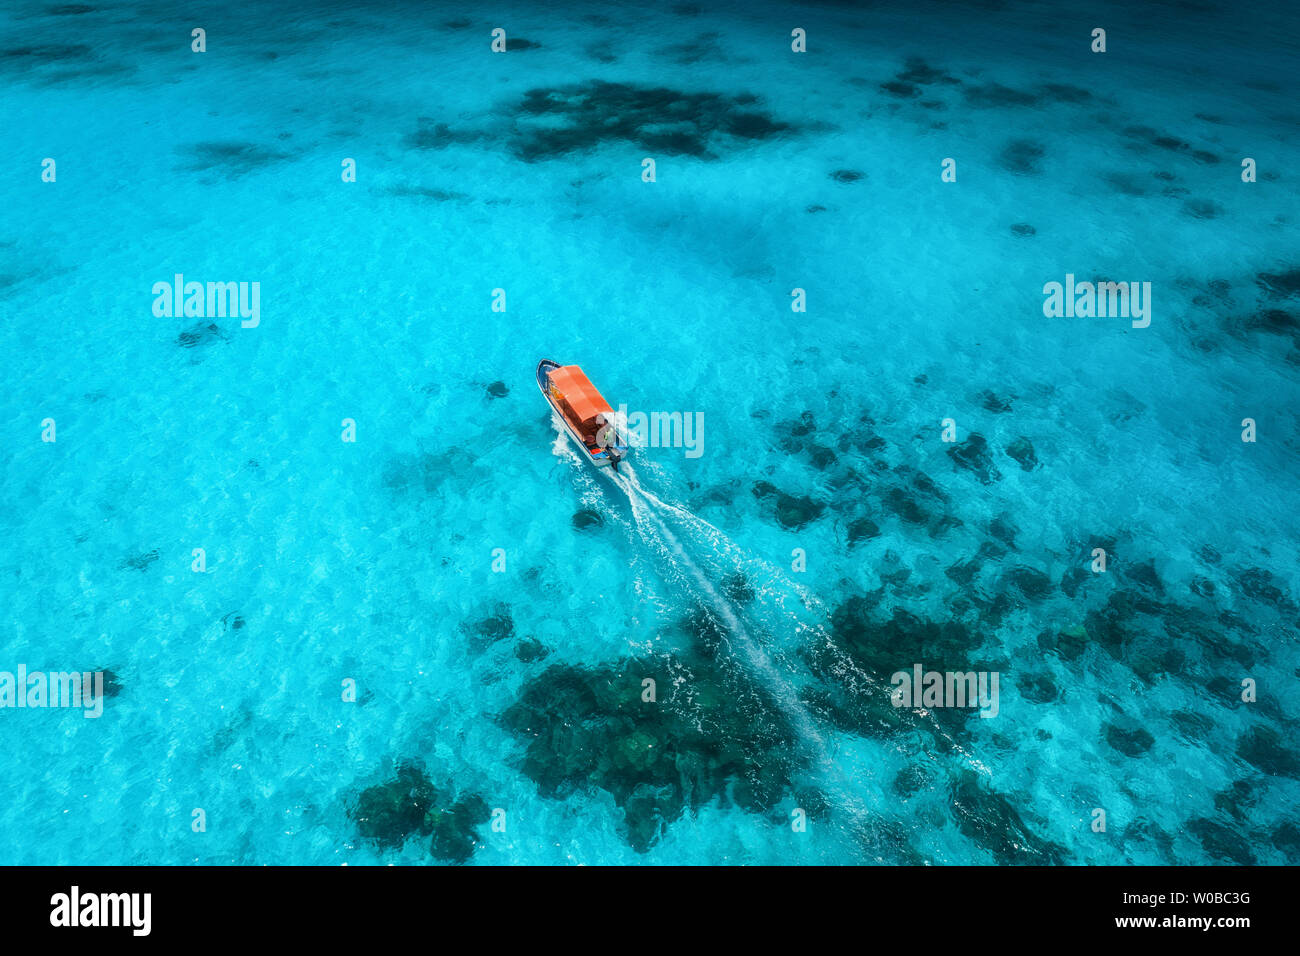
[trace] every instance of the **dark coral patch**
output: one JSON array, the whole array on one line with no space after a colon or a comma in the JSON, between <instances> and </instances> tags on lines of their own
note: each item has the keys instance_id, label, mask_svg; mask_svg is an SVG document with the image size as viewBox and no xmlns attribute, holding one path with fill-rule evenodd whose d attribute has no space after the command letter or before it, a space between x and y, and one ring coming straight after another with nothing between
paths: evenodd
<instances>
[{"instance_id":1,"label":"dark coral patch","mask_svg":"<svg viewBox=\"0 0 1300 956\"><path fill-rule=\"evenodd\" d=\"M1163 585L1158 576L1153 559L1148 559L1147 561L1134 563L1123 567L1123 574L1128 580L1155 594L1162 594L1164 590Z\"/></svg>"},{"instance_id":2,"label":"dark coral patch","mask_svg":"<svg viewBox=\"0 0 1300 956\"><path fill-rule=\"evenodd\" d=\"M965 442L950 446L946 451L956 465L975 474L984 485L1001 479L1001 475L993 462L987 441L977 433L971 433Z\"/></svg>"},{"instance_id":3,"label":"dark coral patch","mask_svg":"<svg viewBox=\"0 0 1300 956\"><path fill-rule=\"evenodd\" d=\"M1074 598L1081 586L1090 580L1089 570L1074 564L1063 573L1060 583L1061 590L1070 598Z\"/></svg>"},{"instance_id":4,"label":"dark coral patch","mask_svg":"<svg viewBox=\"0 0 1300 956\"><path fill-rule=\"evenodd\" d=\"M1037 175L1040 171L1040 161L1045 154L1044 148L1036 142L1028 139L1017 139L1006 143L999 155L999 162L1002 167L1017 175Z\"/></svg>"},{"instance_id":5,"label":"dark coral patch","mask_svg":"<svg viewBox=\"0 0 1300 956\"><path fill-rule=\"evenodd\" d=\"M728 140L749 142L776 137L794 128L753 107L754 98L713 93L691 93L666 87L595 81L556 88L536 88L528 91L516 111L518 131L511 143L516 157L529 162L551 159L576 151L588 151L613 142L633 142L646 149L672 155L687 155L704 159L717 159L714 147L726 146Z\"/></svg>"},{"instance_id":6,"label":"dark coral patch","mask_svg":"<svg viewBox=\"0 0 1300 956\"><path fill-rule=\"evenodd\" d=\"M517 644L514 651L516 658L525 663L531 663L542 660L550 654L549 649L535 638L527 638Z\"/></svg>"},{"instance_id":7,"label":"dark coral patch","mask_svg":"<svg viewBox=\"0 0 1300 956\"><path fill-rule=\"evenodd\" d=\"M1281 851L1289 865L1300 863L1300 827L1290 821L1286 821L1274 828L1270 840L1274 847Z\"/></svg>"},{"instance_id":8,"label":"dark coral patch","mask_svg":"<svg viewBox=\"0 0 1300 956\"><path fill-rule=\"evenodd\" d=\"M1082 627L1075 626L1058 631L1043 631L1038 637L1037 641L1039 648L1045 652L1052 652L1057 654L1066 661L1073 661L1078 659L1084 652L1088 646L1089 640L1086 630Z\"/></svg>"},{"instance_id":9,"label":"dark coral patch","mask_svg":"<svg viewBox=\"0 0 1300 956\"><path fill-rule=\"evenodd\" d=\"M812 412L806 410L801 413L799 418L780 421L774 427L774 431L778 438L778 445L784 451L794 454L805 450L817 429L815 418Z\"/></svg>"},{"instance_id":10,"label":"dark coral patch","mask_svg":"<svg viewBox=\"0 0 1300 956\"><path fill-rule=\"evenodd\" d=\"M894 486L887 489L882 496L882 504L906 523L915 524L924 524L929 521L930 516L921 504L916 496L903 487Z\"/></svg>"},{"instance_id":11,"label":"dark coral patch","mask_svg":"<svg viewBox=\"0 0 1300 956\"><path fill-rule=\"evenodd\" d=\"M1140 727L1122 727L1116 724L1108 723L1103 728L1107 742L1112 748L1130 757L1138 757L1149 751L1154 743L1154 736L1145 729Z\"/></svg>"},{"instance_id":12,"label":"dark coral patch","mask_svg":"<svg viewBox=\"0 0 1300 956\"><path fill-rule=\"evenodd\" d=\"M462 623L461 628L468 638L471 650L478 652L499 641L513 638L515 629L509 606L503 603L497 603L488 615L482 618Z\"/></svg>"},{"instance_id":13,"label":"dark coral patch","mask_svg":"<svg viewBox=\"0 0 1300 956\"><path fill-rule=\"evenodd\" d=\"M785 124L774 120L765 114L757 112L739 111L729 116L721 128L724 132L737 139L758 140L771 138L789 127Z\"/></svg>"},{"instance_id":14,"label":"dark coral patch","mask_svg":"<svg viewBox=\"0 0 1300 956\"><path fill-rule=\"evenodd\" d=\"M189 144L177 150L188 158L182 165L183 169L194 171L222 171L232 179L261 170L291 158L290 154L277 151L246 141L203 141Z\"/></svg>"},{"instance_id":15,"label":"dark coral patch","mask_svg":"<svg viewBox=\"0 0 1300 956\"><path fill-rule=\"evenodd\" d=\"M1049 671L1041 671L1028 674L1018 680L1017 685L1021 694L1025 699L1035 703L1049 703L1057 699L1060 692L1055 680Z\"/></svg>"},{"instance_id":16,"label":"dark coral patch","mask_svg":"<svg viewBox=\"0 0 1300 956\"><path fill-rule=\"evenodd\" d=\"M475 828L490 820L490 811L485 800L477 794L468 794L444 809L433 809L427 815L425 826L430 830L430 853L436 859L455 864L464 864L483 842Z\"/></svg>"},{"instance_id":17,"label":"dark coral patch","mask_svg":"<svg viewBox=\"0 0 1300 956\"><path fill-rule=\"evenodd\" d=\"M108 668L104 668L83 676L82 685L83 700L88 700L102 689L103 698L118 697L124 688L122 680L116 672ZM97 681L96 674L100 675L98 680L102 682L102 687L96 687Z\"/></svg>"},{"instance_id":18,"label":"dark coral patch","mask_svg":"<svg viewBox=\"0 0 1300 956\"><path fill-rule=\"evenodd\" d=\"M1300 267L1295 267L1279 273L1258 273L1257 282L1271 297L1280 298L1300 295Z\"/></svg>"},{"instance_id":19,"label":"dark coral patch","mask_svg":"<svg viewBox=\"0 0 1300 956\"><path fill-rule=\"evenodd\" d=\"M1268 605L1280 610L1291 610L1294 606L1282 589L1278 586L1281 582L1267 569L1255 567L1244 570L1236 576L1237 582L1243 594L1251 599Z\"/></svg>"},{"instance_id":20,"label":"dark coral patch","mask_svg":"<svg viewBox=\"0 0 1300 956\"><path fill-rule=\"evenodd\" d=\"M411 836L430 837L430 853L434 858L451 863L465 863L482 841L474 829L489 820L489 809L482 797L476 794L464 794L458 800L435 787L423 770L414 762L402 762L397 767L393 779L364 789L348 809L348 815L355 821L362 836L382 849L399 849Z\"/></svg>"},{"instance_id":21,"label":"dark coral patch","mask_svg":"<svg viewBox=\"0 0 1300 956\"><path fill-rule=\"evenodd\" d=\"M536 783L544 796L561 798L574 791L595 786L608 792L624 813L627 842L640 853L649 849L672 822L686 812L720 799L749 810L767 813L794 790L790 774L801 762L791 754L795 736L777 715L779 711L739 675L704 661L689 661L690 681L667 680L686 663L672 658L596 667L553 666L525 685L516 701L502 715L503 724L526 745L520 769ZM656 680L660 694L653 701L646 695L646 678Z\"/></svg>"},{"instance_id":22,"label":"dark coral patch","mask_svg":"<svg viewBox=\"0 0 1300 956\"><path fill-rule=\"evenodd\" d=\"M1205 738L1208 733L1214 729L1215 723L1212 717L1200 712L1183 710L1173 712L1170 716L1171 721L1180 735L1191 741L1198 741Z\"/></svg>"},{"instance_id":23,"label":"dark coral patch","mask_svg":"<svg viewBox=\"0 0 1300 956\"><path fill-rule=\"evenodd\" d=\"M1281 309L1264 309L1253 314L1239 323L1241 331L1257 332L1295 338L1300 338L1300 317L1297 313Z\"/></svg>"},{"instance_id":24,"label":"dark coral patch","mask_svg":"<svg viewBox=\"0 0 1300 956\"><path fill-rule=\"evenodd\" d=\"M825 471L836 462L835 453L825 445L818 445L814 444L807 447L807 452L814 467L819 468L820 471Z\"/></svg>"},{"instance_id":25,"label":"dark coral patch","mask_svg":"<svg viewBox=\"0 0 1300 956\"><path fill-rule=\"evenodd\" d=\"M860 517L849 523L847 530L847 537L850 547L861 541L868 540L879 536L880 530L876 523L867 517Z\"/></svg>"},{"instance_id":26,"label":"dark coral patch","mask_svg":"<svg viewBox=\"0 0 1300 956\"><path fill-rule=\"evenodd\" d=\"M1010 548L1015 548L1015 538L1018 534L1019 530L1006 515L999 515L988 524L988 533Z\"/></svg>"},{"instance_id":27,"label":"dark coral patch","mask_svg":"<svg viewBox=\"0 0 1300 956\"><path fill-rule=\"evenodd\" d=\"M1293 738L1286 738L1271 727L1265 726L1255 726L1246 732L1237 743L1237 755L1263 772L1274 776L1300 779L1300 755L1295 748Z\"/></svg>"},{"instance_id":28,"label":"dark coral patch","mask_svg":"<svg viewBox=\"0 0 1300 956\"><path fill-rule=\"evenodd\" d=\"M982 407L986 410L995 413L1007 413L1012 411L1011 398L1000 396L991 390L986 389L979 394L978 399Z\"/></svg>"},{"instance_id":29,"label":"dark coral patch","mask_svg":"<svg viewBox=\"0 0 1300 956\"><path fill-rule=\"evenodd\" d=\"M897 473L908 478L912 487L920 493L945 503L949 502L949 497L926 473L908 468L902 467L895 469Z\"/></svg>"},{"instance_id":30,"label":"dark coral patch","mask_svg":"<svg viewBox=\"0 0 1300 956\"><path fill-rule=\"evenodd\" d=\"M914 84L895 80L882 83L880 87L882 91L899 98L914 98L920 95L920 91Z\"/></svg>"},{"instance_id":31,"label":"dark coral patch","mask_svg":"<svg viewBox=\"0 0 1300 956\"><path fill-rule=\"evenodd\" d=\"M1031 471L1038 465L1038 461L1033 444L1027 437L1021 436L1011 442L1005 450L1007 455L1019 463L1023 471Z\"/></svg>"},{"instance_id":32,"label":"dark coral patch","mask_svg":"<svg viewBox=\"0 0 1300 956\"><path fill-rule=\"evenodd\" d=\"M951 530L964 526L962 519L952 515L941 515L930 527L929 532L930 538L935 538L940 537Z\"/></svg>"},{"instance_id":33,"label":"dark coral patch","mask_svg":"<svg viewBox=\"0 0 1300 956\"><path fill-rule=\"evenodd\" d=\"M1236 780L1228 787L1214 794L1214 804L1216 809L1229 815L1239 822L1245 822L1247 818L1247 811L1256 805L1255 783L1250 780Z\"/></svg>"},{"instance_id":34,"label":"dark coral patch","mask_svg":"<svg viewBox=\"0 0 1300 956\"><path fill-rule=\"evenodd\" d=\"M825 505L807 496L794 496L784 493L779 493L776 504L776 519L781 526L790 529L797 529L818 518L825 509Z\"/></svg>"},{"instance_id":35,"label":"dark coral patch","mask_svg":"<svg viewBox=\"0 0 1300 956\"><path fill-rule=\"evenodd\" d=\"M967 587L978 573L980 565L973 560L953 564L944 571L946 576L962 587Z\"/></svg>"},{"instance_id":36,"label":"dark coral patch","mask_svg":"<svg viewBox=\"0 0 1300 956\"><path fill-rule=\"evenodd\" d=\"M147 552L143 552L123 559L118 566L119 570L130 570L145 571L151 564L159 559L160 553L158 549L154 549Z\"/></svg>"},{"instance_id":37,"label":"dark coral patch","mask_svg":"<svg viewBox=\"0 0 1300 956\"><path fill-rule=\"evenodd\" d=\"M885 439L875 433L875 423L868 414L861 414L857 422L841 434L836 446L840 452L847 452L854 448L864 454L882 450L886 445Z\"/></svg>"},{"instance_id":38,"label":"dark coral patch","mask_svg":"<svg viewBox=\"0 0 1300 956\"><path fill-rule=\"evenodd\" d=\"M482 137L477 132L452 130L449 125L426 117L419 117L417 121L417 129L404 138L404 143L408 148L424 150L441 150L457 145L466 145L477 141Z\"/></svg>"},{"instance_id":39,"label":"dark coral patch","mask_svg":"<svg viewBox=\"0 0 1300 956\"><path fill-rule=\"evenodd\" d=\"M0 50L0 61L13 61L16 66L24 66L29 63L41 65L79 61L90 61L94 59L94 52L91 47L79 44L62 45L56 44L14 47Z\"/></svg>"},{"instance_id":40,"label":"dark coral patch","mask_svg":"<svg viewBox=\"0 0 1300 956\"><path fill-rule=\"evenodd\" d=\"M224 331L215 323L207 322L201 322L184 330L177 335L176 344L185 348L193 348L218 341L225 341L227 337Z\"/></svg>"},{"instance_id":41,"label":"dark coral patch","mask_svg":"<svg viewBox=\"0 0 1300 956\"><path fill-rule=\"evenodd\" d=\"M896 79L902 82L927 85L934 83L957 84L961 82L943 70L932 67L923 59L919 57L908 57L905 68L896 75Z\"/></svg>"},{"instance_id":42,"label":"dark coral patch","mask_svg":"<svg viewBox=\"0 0 1300 956\"><path fill-rule=\"evenodd\" d=\"M1029 600L1040 600L1048 596L1052 590L1051 580L1047 575L1036 569L1022 565L1017 565L1007 570L1005 579L1023 596Z\"/></svg>"},{"instance_id":43,"label":"dark coral patch","mask_svg":"<svg viewBox=\"0 0 1300 956\"><path fill-rule=\"evenodd\" d=\"M401 763L393 780L364 789L348 812L357 825L361 835L381 848L399 848L413 833L428 834L426 815L433 809L438 797L437 791L421 769L410 763Z\"/></svg>"},{"instance_id":44,"label":"dark coral patch","mask_svg":"<svg viewBox=\"0 0 1300 956\"><path fill-rule=\"evenodd\" d=\"M989 851L998 865L1029 864L1059 864L1065 861L1065 850L1053 842L1039 837L1026 823L1009 799L982 784L980 776L972 770L964 769L959 772L951 793L951 805L961 831Z\"/></svg>"},{"instance_id":45,"label":"dark coral patch","mask_svg":"<svg viewBox=\"0 0 1300 956\"><path fill-rule=\"evenodd\" d=\"M935 622L920 617L900 608L895 608L891 617L883 621L877 620L874 614L875 602L866 596L851 596L834 610L831 621L833 641L869 674L884 680L897 670L899 662L922 662L945 670L966 671L972 655L980 643L964 626L954 621Z\"/></svg>"},{"instance_id":46,"label":"dark coral patch","mask_svg":"<svg viewBox=\"0 0 1300 956\"><path fill-rule=\"evenodd\" d=\"M1243 866L1255 865L1256 860L1254 854L1248 847L1248 841L1241 835L1226 826L1208 818L1195 818L1186 825L1187 830L1197 838L1208 855L1217 861L1224 861Z\"/></svg>"},{"instance_id":47,"label":"dark coral patch","mask_svg":"<svg viewBox=\"0 0 1300 956\"><path fill-rule=\"evenodd\" d=\"M782 491L766 481L760 481L755 484L752 490L755 497L772 509L775 518L781 526L790 529L797 529L821 516L827 505L805 495L795 496Z\"/></svg>"},{"instance_id":48,"label":"dark coral patch","mask_svg":"<svg viewBox=\"0 0 1300 956\"><path fill-rule=\"evenodd\" d=\"M1195 219L1207 220L1219 218L1224 212L1222 205L1210 200L1194 198L1184 201L1182 208L1183 213Z\"/></svg>"}]
</instances>

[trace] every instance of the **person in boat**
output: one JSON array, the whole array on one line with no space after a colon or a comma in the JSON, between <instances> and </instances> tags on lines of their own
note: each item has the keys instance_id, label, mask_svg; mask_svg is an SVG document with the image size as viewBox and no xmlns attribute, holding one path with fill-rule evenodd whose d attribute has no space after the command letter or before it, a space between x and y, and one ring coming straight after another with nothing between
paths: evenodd
<instances>
[{"instance_id":1,"label":"person in boat","mask_svg":"<svg viewBox=\"0 0 1300 956\"><path fill-rule=\"evenodd\" d=\"M615 471L621 458L616 449L616 434L613 427L613 422L606 419L604 413L598 413L595 417L595 441L598 446L606 451Z\"/></svg>"}]
</instances>

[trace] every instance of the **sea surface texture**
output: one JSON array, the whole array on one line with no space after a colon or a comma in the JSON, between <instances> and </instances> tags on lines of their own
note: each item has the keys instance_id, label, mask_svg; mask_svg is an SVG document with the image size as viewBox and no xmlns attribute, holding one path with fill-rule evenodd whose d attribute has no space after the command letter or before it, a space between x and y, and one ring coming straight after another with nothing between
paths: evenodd
<instances>
[{"instance_id":1,"label":"sea surface texture","mask_svg":"<svg viewBox=\"0 0 1300 956\"><path fill-rule=\"evenodd\" d=\"M1297 186L1300 7L1292 3L1120 2L644 3L19 3L0 8L0 599L0 672L104 671L103 715L50 706L0 707L0 862L10 864L1300 864L1300 517L1300 190ZM580 365L616 409L679 414L693 432L655 430L615 476L583 462L536 388L541 358ZM988 707L942 699L895 707L893 675L917 669L998 678ZM1127 282L1145 315L1052 313L1050 285ZM176 276L184 283L246 283L246 313L174 302Z\"/></svg>"}]
</instances>

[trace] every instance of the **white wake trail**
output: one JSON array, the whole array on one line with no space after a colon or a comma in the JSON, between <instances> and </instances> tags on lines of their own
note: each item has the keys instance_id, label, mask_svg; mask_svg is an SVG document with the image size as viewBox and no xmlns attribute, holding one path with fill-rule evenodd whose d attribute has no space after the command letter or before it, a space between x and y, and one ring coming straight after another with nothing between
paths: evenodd
<instances>
[{"instance_id":1,"label":"white wake trail","mask_svg":"<svg viewBox=\"0 0 1300 956\"><path fill-rule=\"evenodd\" d=\"M682 570L692 579L697 596L722 618L729 632L736 640L752 671L761 675L776 699L796 723L801 736L817 745L826 761L825 741L817 730L810 715L798 698L797 692L782 676L750 636L727 599L718 592L665 523L647 503L648 499L642 496L640 489L625 477L620 484L628 494L636 520L650 524Z\"/></svg>"},{"instance_id":2,"label":"white wake trail","mask_svg":"<svg viewBox=\"0 0 1300 956\"><path fill-rule=\"evenodd\" d=\"M725 541L731 550L737 547L712 525L680 507L667 504L641 486L633 470L625 463L610 478L627 496L637 528L646 542L659 548L685 581L687 588L725 623L733 646L739 650L752 676L762 681L772 699L783 711L814 763L822 784L836 802L836 807L848 813L854 830L863 841L875 843L870 811L832 757L827 741L793 685L752 637L731 602L717 590L668 525L664 515L671 515L693 529L708 528L708 540Z\"/></svg>"}]
</instances>

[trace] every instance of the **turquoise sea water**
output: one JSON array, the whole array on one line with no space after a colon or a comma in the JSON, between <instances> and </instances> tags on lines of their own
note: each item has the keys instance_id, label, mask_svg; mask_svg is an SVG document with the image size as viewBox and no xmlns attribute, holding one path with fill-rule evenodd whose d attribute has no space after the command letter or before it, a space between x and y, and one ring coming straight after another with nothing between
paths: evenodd
<instances>
[{"instance_id":1,"label":"turquoise sea water","mask_svg":"<svg viewBox=\"0 0 1300 956\"><path fill-rule=\"evenodd\" d=\"M0 863L994 863L1276 863L1300 861L1296 491L1300 358L1300 201L1294 180L1300 15L1289 5L936 3L494 5L6 4L0 14L0 297L1 587L7 609L0 670L112 669L121 687L98 720L50 709L0 709ZM561 438L532 380L540 358L581 364L615 407L704 414L704 454L646 447L616 480L594 473ZM1001 674L998 716L894 710L885 698L890 674L914 666ZM1152 283L1152 319L1044 317L1043 285L1067 276ZM154 315L153 283L188 280L260 282L260 322ZM433 853L452 805L457 851ZM366 814L391 796L412 813ZM793 28L807 30L808 53L789 52ZM191 28L206 29L207 53L190 52ZM506 29L508 53L491 53L492 28ZM1257 161L1258 182L1242 183L1241 158ZM1107 29L1107 53L1088 49L1097 26Z\"/></svg>"}]
</instances>

